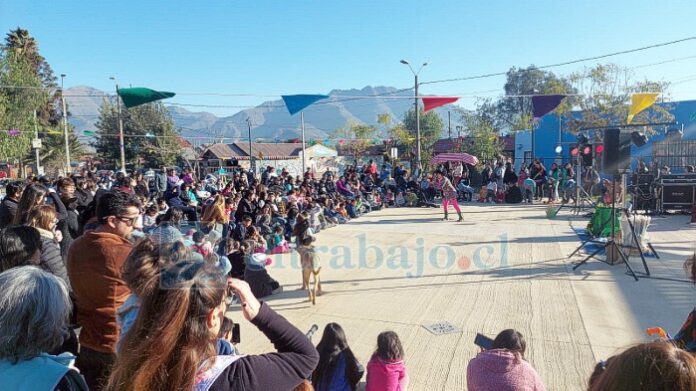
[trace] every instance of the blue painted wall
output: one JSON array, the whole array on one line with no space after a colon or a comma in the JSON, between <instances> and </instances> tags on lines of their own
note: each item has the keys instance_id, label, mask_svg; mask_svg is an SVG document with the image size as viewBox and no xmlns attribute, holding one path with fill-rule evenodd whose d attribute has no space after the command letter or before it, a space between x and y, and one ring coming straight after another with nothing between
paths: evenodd
<instances>
[{"instance_id":1,"label":"blue painted wall","mask_svg":"<svg viewBox=\"0 0 696 391\"><path fill-rule=\"evenodd\" d=\"M560 162L564 163L570 161L570 144L576 143L576 135L563 131L564 123L560 124L560 138L559 134L559 119L557 115L549 114L541 119L535 128L535 155L548 167L554 162ZM670 111L674 116L678 125L684 124L683 140L696 140L696 100L690 101L669 102ZM515 144L515 168L519 170L525 151L531 152L531 139L529 131L521 131L516 133ZM635 158L641 157L646 161L652 161L652 143L663 140L665 136L663 132L650 136L647 144L640 148L632 146L631 155ZM560 157L556 154L555 150L558 145L562 146ZM592 133L587 136L592 140ZM637 161L633 160L634 167Z\"/></svg>"}]
</instances>

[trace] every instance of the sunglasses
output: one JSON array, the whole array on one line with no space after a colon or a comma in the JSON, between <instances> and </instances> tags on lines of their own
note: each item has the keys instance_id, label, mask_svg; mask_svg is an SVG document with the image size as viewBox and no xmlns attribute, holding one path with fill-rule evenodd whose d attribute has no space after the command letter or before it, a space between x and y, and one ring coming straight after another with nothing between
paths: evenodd
<instances>
[{"instance_id":1,"label":"sunglasses","mask_svg":"<svg viewBox=\"0 0 696 391\"><path fill-rule=\"evenodd\" d=\"M116 216L116 218L126 223L129 227L134 225L136 222L140 217L140 216L131 217L121 216Z\"/></svg>"}]
</instances>

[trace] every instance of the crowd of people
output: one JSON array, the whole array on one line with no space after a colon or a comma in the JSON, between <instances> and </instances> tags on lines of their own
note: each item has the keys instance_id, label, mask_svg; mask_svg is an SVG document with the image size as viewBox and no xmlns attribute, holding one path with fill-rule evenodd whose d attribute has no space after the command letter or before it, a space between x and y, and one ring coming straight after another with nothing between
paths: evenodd
<instances>
[{"instance_id":1,"label":"crowd of people","mask_svg":"<svg viewBox=\"0 0 696 391\"><path fill-rule=\"evenodd\" d=\"M360 170L348 169L339 179L329 173L317 179L308 172L302 179L268 168L258 177L243 168L229 177L197 180L190 169L179 173L163 167L152 179L140 174L131 175L87 172L55 180L43 178L8 183L0 207L0 273L4 279L0 303L0 380L11 389L54 389L65 390L220 389L259 390L292 389L314 383L316 389L354 389L366 370L354 371L356 363L340 358L351 376L339 375L331 349L347 350L346 336L331 338L331 330L340 330L340 326L327 327L319 347L321 356L304 334L259 299L283 290L266 270L271 254L310 247L317 233L380 208L401 205L388 194L399 193L406 171L395 168L400 183L389 189L389 175L380 179L374 163ZM403 350L396 334L389 331L378 336L377 351L367 367L368 389L405 389L408 381L403 362ZM278 351L274 354L241 355L230 341L230 320L224 316L229 305L240 305L245 318L269 338ZM37 371L34 377L22 376Z\"/></svg>"},{"instance_id":2,"label":"crowd of people","mask_svg":"<svg viewBox=\"0 0 696 391\"><path fill-rule=\"evenodd\" d=\"M480 170L474 168L461 162L449 162L438 167L433 174L422 178L420 186L425 193L433 197L441 187L439 183L442 177L447 178L453 187L457 200L472 201L491 203L506 203L515 204L524 202L531 203L545 199L549 202L568 202L576 198L575 190L576 180L575 171L571 163L562 164L554 163L547 169L540 160L534 159L530 165L522 165L517 173L514 168L512 161L501 155L498 159L485 162ZM585 167L581 178L591 177L597 173L590 167Z\"/></svg>"},{"instance_id":3,"label":"crowd of people","mask_svg":"<svg viewBox=\"0 0 696 391\"><path fill-rule=\"evenodd\" d=\"M398 335L390 330L377 335L376 349L364 367L349 347L344 329L336 323L327 324L316 348L305 334L259 299L282 291L282 286L268 274L269 254L310 249L317 233L383 207L416 205L432 195L400 166L369 164L363 167L349 167L340 177L330 172L317 178L309 170L300 179L268 166L260 176L242 169L226 179L214 177L197 179L190 169L179 173L162 167L154 176L116 174L101 176L91 171L50 181L46 178L8 183L0 209L0 383L3 389L68 390L233 390L354 390L364 377L367 391L405 391L409 384L403 347ZM540 377L524 358L526 344L520 332L505 329L495 340L492 349L482 352L469 363L467 378L470 390L544 390ZM696 368L690 355L677 355L665 344L631 349L607 362L604 369L593 374L590 389L626 389L626 362L642 354L666 355L659 368L645 368L645 373L674 373L673 378L649 384L693 385ZM232 335L231 319L225 316L231 306L238 306L245 319L271 340L277 351L265 354L240 354ZM457 210L458 188L465 174L448 179L449 172L440 169L435 175L433 188L442 193L444 207L450 202ZM667 367L681 364L681 370Z\"/></svg>"}]
</instances>

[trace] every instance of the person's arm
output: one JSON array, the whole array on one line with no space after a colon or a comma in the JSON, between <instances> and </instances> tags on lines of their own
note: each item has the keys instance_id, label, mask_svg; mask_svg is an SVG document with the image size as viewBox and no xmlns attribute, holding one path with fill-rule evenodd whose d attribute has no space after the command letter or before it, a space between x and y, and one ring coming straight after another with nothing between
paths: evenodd
<instances>
[{"instance_id":1,"label":"person's arm","mask_svg":"<svg viewBox=\"0 0 696 391\"><path fill-rule=\"evenodd\" d=\"M60 221L66 220L68 216L66 207L65 206L58 195L54 190L50 190L48 194L51 198L56 209L57 214L56 218Z\"/></svg>"},{"instance_id":2,"label":"person's arm","mask_svg":"<svg viewBox=\"0 0 696 391\"><path fill-rule=\"evenodd\" d=\"M247 284L232 279L230 285L239 295L242 301L244 314L274 345L277 352L258 355L251 355L241 358L227 368L215 382L210 389L214 390L291 390L311 375L319 360L319 355L313 345L304 334L284 318L270 309L267 304L258 302L249 289Z\"/></svg>"},{"instance_id":3,"label":"person's arm","mask_svg":"<svg viewBox=\"0 0 696 391\"><path fill-rule=\"evenodd\" d=\"M44 245L42 246L40 260L42 268L57 277L61 278L66 284L69 290L71 290L70 283L66 267L61 255L60 248L57 244L44 242Z\"/></svg>"},{"instance_id":4,"label":"person's arm","mask_svg":"<svg viewBox=\"0 0 696 391\"><path fill-rule=\"evenodd\" d=\"M400 389L402 391L406 391L410 382L410 378L405 368L405 366L403 372L400 373L399 381Z\"/></svg>"}]
</instances>

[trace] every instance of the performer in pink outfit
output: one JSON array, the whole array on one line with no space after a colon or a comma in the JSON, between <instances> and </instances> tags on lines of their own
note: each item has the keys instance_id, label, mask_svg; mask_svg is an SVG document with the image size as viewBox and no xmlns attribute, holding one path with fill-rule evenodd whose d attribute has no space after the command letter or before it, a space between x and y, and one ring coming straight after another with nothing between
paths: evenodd
<instances>
[{"instance_id":1,"label":"performer in pink outfit","mask_svg":"<svg viewBox=\"0 0 696 391\"><path fill-rule=\"evenodd\" d=\"M442 203L444 211L444 220L448 220L448 204L451 204L456 211L459 217L458 222L461 222L463 219L460 208L457 201L457 191L448 178L444 176L442 170L436 170L434 173L434 180L435 186L441 190L442 194Z\"/></svg>"}]
</instances>

